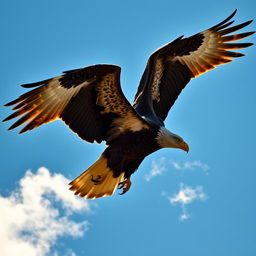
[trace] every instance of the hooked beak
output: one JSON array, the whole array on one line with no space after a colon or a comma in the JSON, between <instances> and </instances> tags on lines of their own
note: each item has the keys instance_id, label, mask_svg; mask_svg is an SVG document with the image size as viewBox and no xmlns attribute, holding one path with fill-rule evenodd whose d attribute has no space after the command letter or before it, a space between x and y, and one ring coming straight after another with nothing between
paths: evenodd
<instances>
[{"instance_id":1,"label":"hooked beak","mask_svg":"<svg viewBox=\"0 0 256 256\"><path fill-rule=\"evenodd\" d=\"M180 145L180 147L179 148L187 152L188 154L189 148L189 147L187 143L183 141Z\"/></svg>"}]
</instances>

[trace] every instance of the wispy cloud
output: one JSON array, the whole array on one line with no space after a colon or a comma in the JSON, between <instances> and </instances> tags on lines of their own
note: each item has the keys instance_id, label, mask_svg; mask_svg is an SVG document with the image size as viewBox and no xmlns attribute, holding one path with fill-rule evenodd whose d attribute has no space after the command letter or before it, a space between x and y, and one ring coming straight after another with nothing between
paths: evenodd
<instances>
[{"instance_id":1,"label":"wispy cloud","mask_svg":"<svg viewBox=\"0 0 256 256\"><path fill-rule=\"evenodd\" d=\"M203 163L202 162L198 160L190 161L180 162L172 160L170 160L170 163L172 167L178 170L193 170L200 169L206 173L208 173L209 167L207 164Z\"/></svg>"},{"instance_id":2,"label":"wispy cloud","mask_svg":"<svg viewBox=\"0 0 256 256\"><path fill-rule=\"evenodd\" d=\"M198 160L190 161L180 162L173 160L167 160L167 159L163 157L159 159L154 159L152 160L151 169L149 173L145 175L145 180L148 181L159 175L163 175L167 170L171 169L170 166L176 170L181 171L185 171L190 170L192 171L197 170L201 170L206 174L208 174L209 166L206 164Z\"/></svg>"},{"instance_id":3,"label":"wispy cloud","mask_svg":"<svg viewBox=\"0 0 256 256\"><path fill-rule=\"evenodd\" d=\"M207 198L202 186L197 186L194 188L191 187L182 183L180 184L180 188L178 192L172 196L169 196L167 197L170 203L174 205L176 204L180 205L182 212L180 216L180 220L187 220L190 216L190 214L188 213L186 205L190 204L195 201L205 201ZM166 194L161 194L164 195Z\"/></svg>"},{"instance_id":4,"label":"wispy cloud","mask_svg":"<svg viewBox=\"0 0 256 256\"><path fill-rule=\"evenodd\" d=\"M206 164L198 160L190 161L180 162L173 160L168 160L163 157L159 159L152 159L152 167L149 173L145 176L145 180L148 181L159 175L162 175L168 171L168 170L173 169L177 170L183 174L188 170L192 171L201 170L204 174L208 174L209 166ZM187 205L192 203L196 201L205 201L207 197L203 189L203 186L198 186L194 187L194 188L184 184L185 183L180 183L180 187L178 192L171 197L167 192L161 192L161 196L163 196L167 198L169 202L173 205L179 205L181 208L181 214L178 218L182 221L189 219L191 215L187 212Z\"/></svg>"},{"instance_id":5,"label":"wispy cloud","mask_svg":"<svg viewBox=\"0 0 256 256\"><path fill-rule=\"evenodd\" d=\"M67 189L67 185L70 181L61 174L51 174L48 169L41 167L34 175L31 171L27 171L25 175L19 182L18 188L10 193L7 197L0 195L0 255L10 256L22 254L28 256L42 256L48 254L51 250L51 248L61 236L81 237L88 228L88 221L77 222L71 218L73 214L81 211L90 212L92 207L87 201L74 196L72 192ZM67 255L76 255L73 251L67 248Z\"/></svg>"},{"instance_id":6,"label":"wispy cloud","mask_svg":"<svg viewBox=\"0 0 256 256\"><path fill-rule=\"evenodd\" d=\"M145 175L145 179L146 181L150 181L153 178L159 175L162 175L166 170L166 159L163 157L157 160L155 159L152 160L151 169L149 173Z\"/></svg>"}]
</instances>

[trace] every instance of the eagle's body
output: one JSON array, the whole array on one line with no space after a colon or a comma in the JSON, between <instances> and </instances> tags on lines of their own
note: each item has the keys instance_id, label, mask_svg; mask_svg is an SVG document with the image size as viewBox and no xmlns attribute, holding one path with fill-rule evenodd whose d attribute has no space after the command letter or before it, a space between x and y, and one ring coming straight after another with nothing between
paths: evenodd
<instances>
[{"instance_id":1,"label":"eagle's body","mask_svg":"<svg viewBox=\"0 0 256 256\"><path fill-rule=\"evenodd\" d=\"M8 129L12 129L27 122L21 133L57 119L63 120L82 139L89 142L99 142L106 141L107 147L98 160L82 174L70 183L75 193L88 198L96 198L113 194L119 184L124 193L128 191L131 184L130 177L137 169L146 156L162 148L179 148L185 151L190 149L181 137L167 130L164 126L164 121L170 109L187 83L193 78L202 74L222 64L230 62L232 58L244 56L241 54L227 50L244 48L253 45L249 43L228 43L251 35L255 32L249 32L233 35L227 35L248 25L251 21L246 22L236 26L228 27L234 22L230 19L235 15L236 11L220 23L204 31L187 38L180 37L157 50L150 56L136 93L133 105L129 103L123 94L120 85L120 67L114 65L102 64L64 72L63 75L35 83L22 85L26 88L36 87L5 106L14 105L15 112L8 117L4 121L23 115Z\"/></svg>"},{"instance_id":2,"label":"eagle's body","mask_svg":"<svg viewBox=\"0 0 256 256\"><path fill-rule=\"evenodd\" d=\"M119 176L121 169L124 173L124 177L126 178L130 177L133 172L137 169L145 157L161 148L156 139L158 132L156 128L151 130L147 130L135 132L130 132L126 134L120 136L112 142L109 145L103 153L103 156L108 159L108 166L113 170L114 176Z\"/></svg>"}]
</instances>

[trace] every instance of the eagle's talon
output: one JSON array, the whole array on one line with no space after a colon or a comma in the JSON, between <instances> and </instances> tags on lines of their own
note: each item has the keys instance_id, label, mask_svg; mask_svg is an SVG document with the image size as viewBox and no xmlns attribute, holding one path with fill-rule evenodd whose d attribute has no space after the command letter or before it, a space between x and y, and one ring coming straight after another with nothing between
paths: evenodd
<instances>
[{"instance_id":1,"label":"eagle's talon","mask_svg":"<svg viewBox=\"0 0 256 256\"><path fill-rule=\"evenodd\" d=\"M118 184L118 189L122 189L125 185L121 183Z\"/></svg>"},{"instance_id":2,"label":"eagle's talon","mask_svg":"<svg viewBox=\"0 0 256 256\"><path fill-rule=\"evenodd\" d=\"M125 179L124 181L119 183L118 185L118 189L122 189L123 190L120 194L119 192L119 195L123 195L124 194L128 191L129 191L129 190L131 186L131 182L130 178Z\"/></svg>"}]
</instances>

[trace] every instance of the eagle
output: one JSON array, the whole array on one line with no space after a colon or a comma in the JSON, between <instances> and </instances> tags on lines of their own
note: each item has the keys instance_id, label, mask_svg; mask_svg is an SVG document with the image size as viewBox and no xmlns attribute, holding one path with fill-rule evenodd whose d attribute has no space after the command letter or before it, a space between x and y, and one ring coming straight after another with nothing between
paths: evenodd
<instances>
[{"instance_id":1,"label":"eagle","mask_svg":"<svg viewBox=\"0 0 256 256\"><path fill-rule=\"evenodd\" d=\"M126 193L131 187L131 176L138 168L146 156L162 148L176 148L189 152L189 147L183 138L165 128L164 122L171 108L182 91L190 80L214 68L219 65L231 62L233 59L245 55L230 50L250 47L253 43L229 43L251 36L254 32L247 32L236 34L232 33L245 27L250 24L251 20L235 26L229 26L235 21L231 21L237 10L235 10L228 18L212 27L189 37L182 36L158 49L150 55L138 87L133 104L126 99L121 89L120 80L121 67L110 64L99 64L68 71L64 71L62 75L38 82L20 85L25 88L34 88L4 106L13 106L14 112L2 121L7 121L17 117L21 117L8 129L10 130L26 123L20 133L28 131L60 118L74 132L82 139L91 143L95 142L100 143L105 141L106 148L97 161L79 176L70 183L70 188L75 194L88 199L93 199L112 195L117 189L121 190L120 194Z\"/></svg>"}]
</instances>

